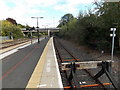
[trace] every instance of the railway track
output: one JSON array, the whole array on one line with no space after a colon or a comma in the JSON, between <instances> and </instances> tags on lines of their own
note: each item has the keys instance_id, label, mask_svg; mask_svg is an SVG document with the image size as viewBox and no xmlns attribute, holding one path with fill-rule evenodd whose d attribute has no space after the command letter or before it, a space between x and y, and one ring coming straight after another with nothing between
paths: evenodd
<instances>
[{"instance_id":1,"label":"railway track","mask_svg":"<svg viewBox=\"0 0 120 90\"><path fill-rule=\"evenodd\" d=\"M17 40L13 40L15 41L1 43L1 47L2 49L12 46L16 45L30 41L29 39L21 39Z\"/></svg>"},{"instance_id":2,"label":"railway track","mask_svg":"<svg viewBox=\"0 0 120 90\"><path fill-rule=\"evenodd\" d=\"M81 60L77 58L69 51L60 43L58 39L54 38L54 42L57 56L58 60L58 62L61 74L63 84L64 88L92 88L90 87L95 88L97 88L97 90L110 90L106 88L105 85L110 85L110 83L100 83L102 82L98 79L94 79L94 74L87 69L81 70L76 70L73 65L75 65L71 63L73 63L81 61ZM71 64L72 65L68 67L71 67L71 70L62 70L62 64L60 64L65 62L70 62Z\"/></svg>"}]
</instances>

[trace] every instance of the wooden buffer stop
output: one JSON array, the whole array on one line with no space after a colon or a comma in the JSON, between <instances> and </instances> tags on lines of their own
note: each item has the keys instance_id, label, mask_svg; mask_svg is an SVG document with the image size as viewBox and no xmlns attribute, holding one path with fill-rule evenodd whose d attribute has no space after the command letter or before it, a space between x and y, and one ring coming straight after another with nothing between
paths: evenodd
<instances>
[{"instance_id":1,"label":"wooden buffer stop","mask_svg":"<svg viewBox=\"0 0 120 90\"><path fill-rule=\"evenodd\" d=\"M63 62L62 64L62 68L60 69L65 70L72 70L70 71L74 73L72 74L75 74L75 71L79 69L89 69L100 68L101 66L101 70L92 78L97 79L104 74L106 74L106 75L110 81L111 82L110 85L112 84L115 89L116 90L117 90L117 84L113 77L112 76L110 72L111 66L113 61L111 60L107 60L105 61L92 61L78 62ZM70 75L74 76L75 75L70 74ZM70 77L72 76L68 76ZM72 81L72 78L71 79Z\"/></svg>"}]
</instances>

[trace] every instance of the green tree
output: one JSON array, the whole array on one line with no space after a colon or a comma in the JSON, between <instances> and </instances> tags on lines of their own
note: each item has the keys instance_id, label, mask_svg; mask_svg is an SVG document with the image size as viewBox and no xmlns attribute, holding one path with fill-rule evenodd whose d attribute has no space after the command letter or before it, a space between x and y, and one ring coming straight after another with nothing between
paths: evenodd
<instances>
[{"instance_id":1,"label":"green tree","mask_svg":"<svg viewBox=\"0 0 120 90\"><path fill-rule=\"evenodd\" d=\"M99 13L98 14L102 19L102 23L104 24L101 24L101 27L104 27L104 31L105 35L104 33L105 37L103 38L109 42L111 42L111 39L108 40L107 38L109 38L110 30L111 27L113 27L117 28L115 40L115 47L118 48L119 48L119 44L120 32L120 3L119 2L115 2L109 3L111 2L105 2L101 4L100 4L96 2L97 4L96 3L97 8L99 8L97 12L95 13ZM112 43L108 44L111 46L110 44Z\"/></svg>"},{"instance_id":2,"label":"green tree","mask_svg":"<svg viewBox=\"0 0 120 90\"><path fill-rule=\"evenodd\" d=\"M68 39L72 40L80 44L88 45L92 47L100 50L104 49L105 50L111 50L111 40L112 38L110 36L110 29L111 27L115 27L117 28L115 40L115 47L117 51L119 47L120 29L120 4L118 3L114 3L98 2L93 3L96 5L95 10L97 12L93 12L89 10L89 13L79 13L78 18L79 19L73 18L75 17L69 16L72 18L68 19L69 15L67 14L66 14L61 18L60 23L58 26L61 27L60 36L65 38Z\"/></svg>"},{"instance_id":3,"label":"green tree","mask_svg":"<svg viewBox=\"0 0 120 90\"><path fill-rule=\"evenodd\" d=\"M62 18L61 16L61 20L59 22L61 23L57 26L60 27L67 24L68 22L74 18L73 15L68 13L69 14L65 14Z\"/></svg>"},{"instance_id":4,"label":"green tree","mask_svg":"<svg viewBox=\"0 0 120 90\"><path fill-rule=\"evenodd\" d=\"M26 26L21 24L17 24L17 26L19 26L21 28L26 28Z\"/></svg>"},{"instance_id":5,"label":"green tree","mask_svg":"<svg viewBox=\"0 0 120 90\"><path fill-rule=\"evenodd\" d=\"M2 23L2 36L9 36L10 38L11 33L14 39L22 38L23 37L23 33L21 31L19 26L17 26L6 20L3 20Z\"/></svg>"}]
</instances>

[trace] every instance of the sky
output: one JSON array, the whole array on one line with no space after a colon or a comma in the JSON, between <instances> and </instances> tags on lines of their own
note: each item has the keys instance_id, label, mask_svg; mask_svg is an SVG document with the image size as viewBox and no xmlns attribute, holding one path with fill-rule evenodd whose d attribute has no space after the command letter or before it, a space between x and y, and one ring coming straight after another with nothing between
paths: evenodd
<instances>
[{"instance_id":1,"label":"sky","mask_svg":"<svg viewBox=\"0 0 120 90\"><path fill-rule=\"evenodd\" d=\"M16 20L18 24L19 23L24 25L28 24L27 25L36 27L37 25L37 20L34 18L30 18L33 17L44 17L41 19L39 19L39 27L56 27L59 23L59 19L60 21L61 17L68 13L74 14L72 15L75 17L77 17L80 11L81 12L87 12L88 9L92 9L93 7L93 2L96 0L0 0L0 12L1 10L0 16L0 20L5 20L7 18L12 18Z\"/></svg>"}]
</instances>

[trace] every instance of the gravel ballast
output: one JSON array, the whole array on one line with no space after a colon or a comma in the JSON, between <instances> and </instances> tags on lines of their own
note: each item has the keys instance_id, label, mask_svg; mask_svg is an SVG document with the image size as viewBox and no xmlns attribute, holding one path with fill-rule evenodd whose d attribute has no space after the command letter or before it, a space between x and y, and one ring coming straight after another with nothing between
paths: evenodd
<instances>
[{"instance_id":1,"label":"gravel ballast","mask_svg":"<svg viewBox=\"0 0 120 90\"><path fill-rule=\"evenodd\" d=\"M101 55L101 52L97 51L98 50L93 50L82 45L78 45L72 42L67 40L59 39L59 40L64 46L65 47L71 52L74 56L82 61L90 61L94 59L91 58L95 58L94 60L102 60L100 61L110 60L111 58L110 54L106 53L105 53ZM112 64L111 73L115 80L117 81L119 87L120 83L119 80L120 80L118 76L120 75L120 73L118 72L120 72L119 68L120 62L119 63L120 58L116 56L114 56L114 62ZM107 77L104 75L101 77L100 76L100 80L104 82L108 81ZM94 70L95 75L98 71L98 68L97 70ZM97 58L95 57L99 57Z\"/></svg>"}]
</instances>

